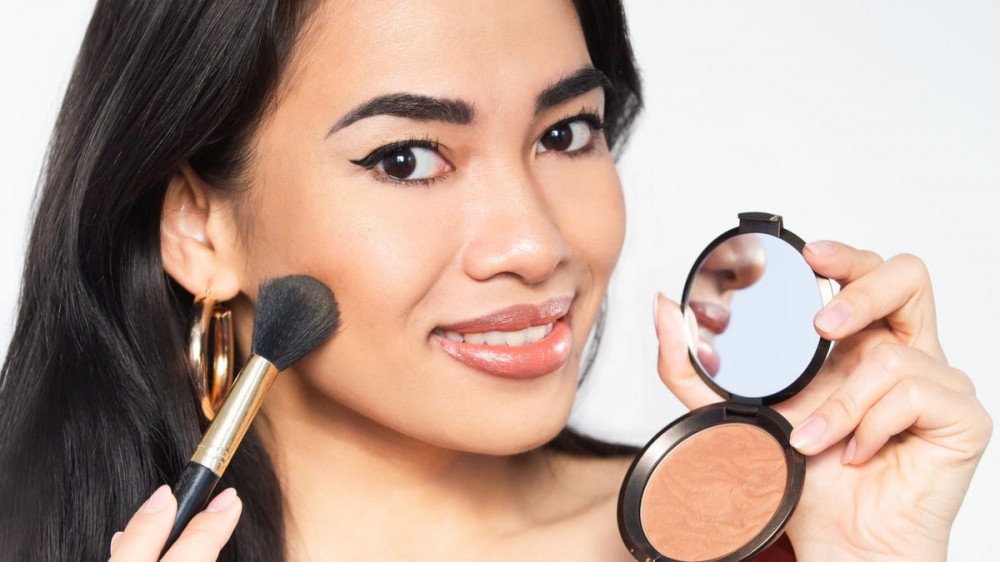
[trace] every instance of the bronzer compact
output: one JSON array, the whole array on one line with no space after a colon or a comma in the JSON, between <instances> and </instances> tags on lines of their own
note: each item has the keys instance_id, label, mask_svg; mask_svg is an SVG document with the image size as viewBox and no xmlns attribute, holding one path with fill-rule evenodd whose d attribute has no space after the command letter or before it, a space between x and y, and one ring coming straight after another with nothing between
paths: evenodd
<instances>
[{"instance_id":1,"label":"bronzer compact","mask_svg":"<svg viewBox=\"0 0 1000 562\"><path fill-rule=\"evenodd\" d=\"M687 279L681 303L687 325L690 360L699 375L724 401L691 411L666 427L645 446L628 471L620 493L618 509L619 530L626 545L637 560L670 562L743 561L758 554L780 536L798 501L805 479L805 458L788 443L792 425L770 407L796 394L815 376L830 350L830 342L819 337L813 325L813 318L833 295L832 283L811 270L801 254L805 242L784 228L781 216L762 213L741 213L739 226L717 237L701 254Z\"/></svg>"}]
</instances>

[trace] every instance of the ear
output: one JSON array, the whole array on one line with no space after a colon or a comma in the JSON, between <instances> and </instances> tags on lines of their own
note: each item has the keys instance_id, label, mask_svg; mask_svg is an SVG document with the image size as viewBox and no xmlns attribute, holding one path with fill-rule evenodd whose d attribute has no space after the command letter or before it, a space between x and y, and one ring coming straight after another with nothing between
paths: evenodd
<instances>
[{"instance_id":1,"label":"ear","mask_svg":"<svg viewBox=\"0 0 1000 562\"><path fill-rule=\"evenodd\" d=\"M189 292L196 295L210 291L218 300L229 300L239 293L240 281L237 272L242 270L235 262L238 251L235 221L227 205L209 187L188 164L184 163L171 178L164 200L160 227L161 255L164 269L169 275Z\"/></svg>"}]
</instances>

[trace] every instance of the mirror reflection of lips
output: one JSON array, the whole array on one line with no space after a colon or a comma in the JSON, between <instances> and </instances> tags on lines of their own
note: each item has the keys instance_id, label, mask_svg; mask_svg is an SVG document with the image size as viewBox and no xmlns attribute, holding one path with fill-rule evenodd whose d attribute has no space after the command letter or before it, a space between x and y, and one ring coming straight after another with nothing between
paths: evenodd
<instances>
[{"instance_id":1,"label":"mirror reflection of lips","mask_svg":"<svg viewBox=\"0 0 1000 562\"><path fill-rule=\"evenodd\" d=\"M730 317L729 308L720 303L703 301L690 301L689 305L698 323L698 342L696 351L698 360L710 376L716 376L721 366L721 360L717 350L712 346L715 336L723 333L728 325Z\"/></svg>"}]
</instances>

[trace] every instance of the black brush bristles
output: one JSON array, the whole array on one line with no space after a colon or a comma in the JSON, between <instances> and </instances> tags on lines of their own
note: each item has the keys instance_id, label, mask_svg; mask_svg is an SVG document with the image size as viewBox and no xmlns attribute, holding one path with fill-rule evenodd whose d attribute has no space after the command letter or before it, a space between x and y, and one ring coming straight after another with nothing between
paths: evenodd
<instances>
[{"instance_id":1,"label":"black brush bristles","mask_svg":"<svg viewBox=\"0 0 1000 562\"><path fill-rule=\"evenodd\" d=\"M331 336L340 326L340 312L333 293L324 283L305 275L293 275L264 281L260 286L253 327L252 352L271 362L280 371L285 369L312 351Z\"/></svg>"}]
</instances>

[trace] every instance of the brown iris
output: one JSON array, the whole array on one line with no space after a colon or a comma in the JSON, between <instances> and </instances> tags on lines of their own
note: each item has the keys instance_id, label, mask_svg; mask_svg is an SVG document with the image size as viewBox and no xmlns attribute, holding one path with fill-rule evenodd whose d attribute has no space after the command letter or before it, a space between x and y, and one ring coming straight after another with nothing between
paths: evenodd
<instances>
[{"instance_id":1,"label":"brown iris","mask_svg":"<svg viewBox=\"0 0 1000 562\"><path fill-rule=\"evenodd\" d=\"M548 130L540 140L543 147L548 150L557 151L565 151L573 144L573 132L570 123L563 123Z\"/></svg>"},{"instance_id":2,"label":"brown iris","mask_svg":"<svg viewBox=\"0 0 1000 562\"><path fill-rule=\"evenodd\" d=\"M399 179L405 179L412 175L416 168L417 161L412 149L408 147L393 152L387 156L382 161L382 168L387 175Z\"/></svg>"}]
</instances>

